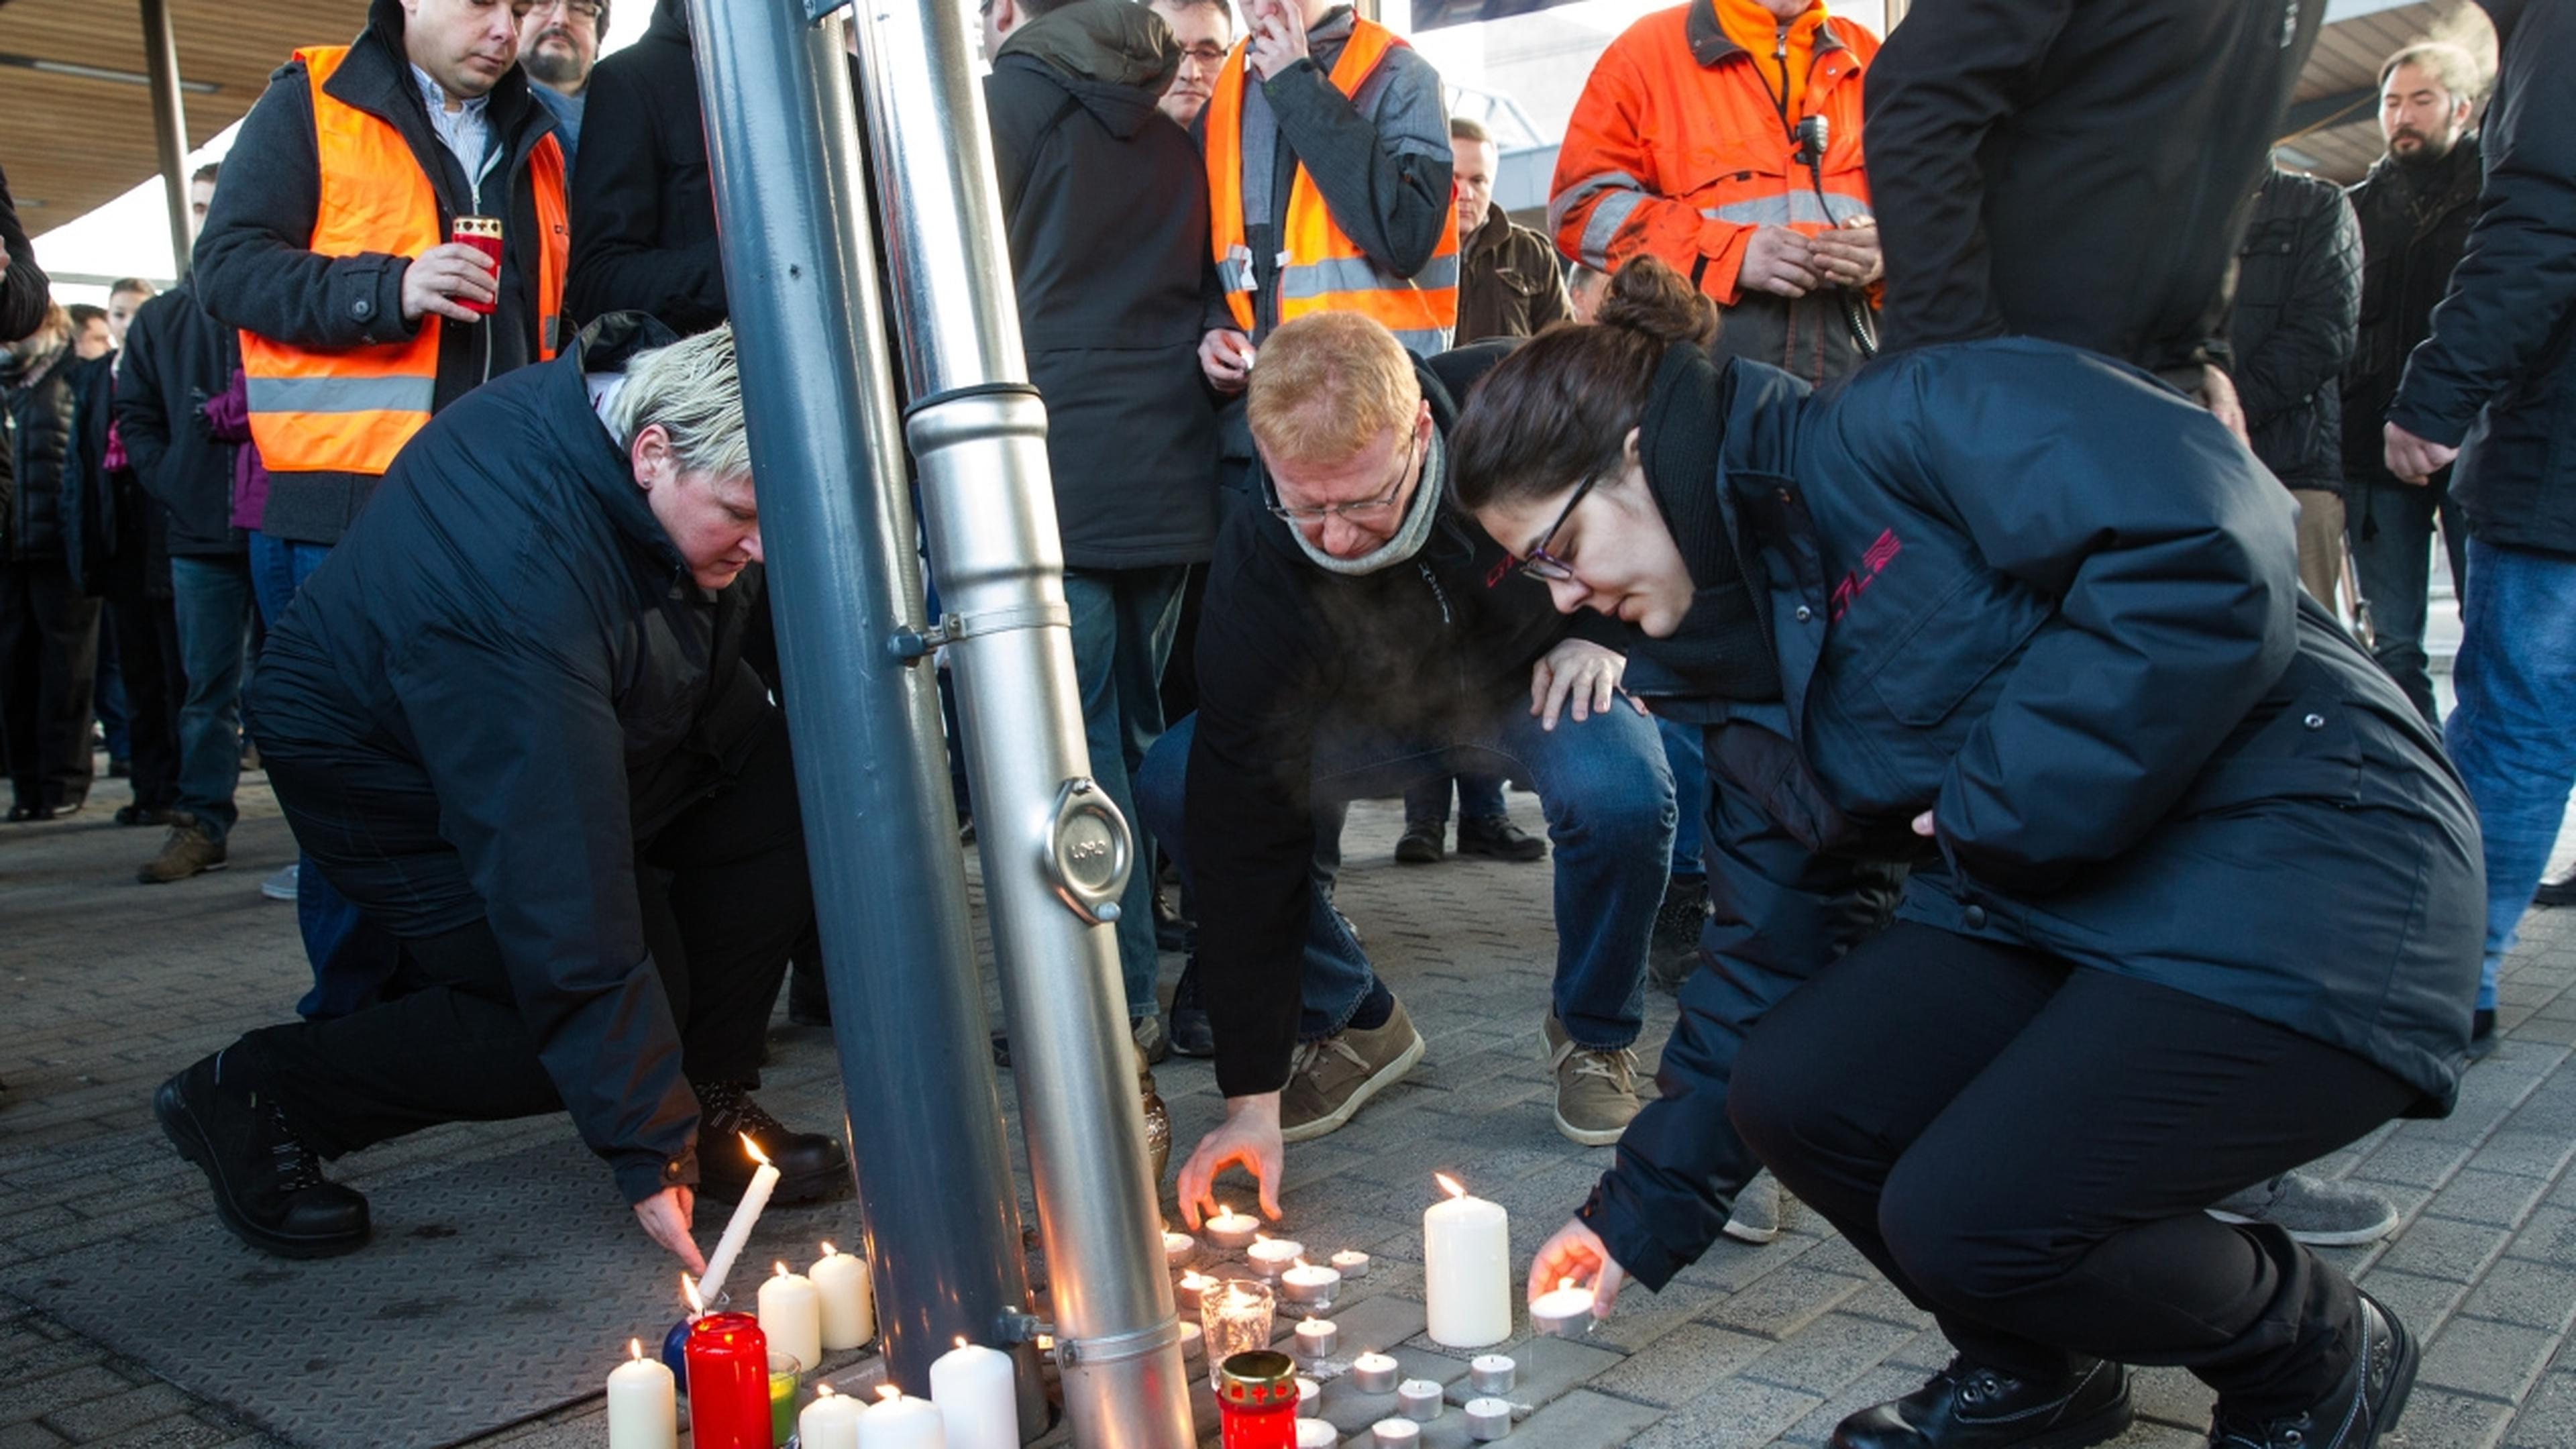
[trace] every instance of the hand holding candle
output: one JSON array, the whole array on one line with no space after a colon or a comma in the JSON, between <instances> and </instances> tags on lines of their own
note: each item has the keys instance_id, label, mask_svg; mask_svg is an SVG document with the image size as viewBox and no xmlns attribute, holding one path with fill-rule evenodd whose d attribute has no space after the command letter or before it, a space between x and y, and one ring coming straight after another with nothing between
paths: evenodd
<instances>
[{"instance_id":1,"label":"hand holding candle","mask_svg":"<svg viewBox=\"0 0 2576 1449\"><path fill-rule=\"evenodd\" d=\"M1571 1220L1537 1250L1528 1279L1527 1296L1532 1305L1548 1294L1561 1292L1569 1284L1590 1284L1592 1317L1607 1319L1626 1278L1623 1268L1610 1257L1601 1238L1579 1219Z\"/></svg>"}]
</instances>

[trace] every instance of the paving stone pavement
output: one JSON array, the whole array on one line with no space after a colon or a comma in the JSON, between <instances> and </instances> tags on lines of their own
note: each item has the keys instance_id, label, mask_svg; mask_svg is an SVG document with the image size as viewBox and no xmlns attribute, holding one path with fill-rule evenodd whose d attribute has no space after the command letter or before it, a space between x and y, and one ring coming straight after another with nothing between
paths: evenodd
<instances>
[{"instance_id":1,"label":"paving stone pavement","mask_svg":"<svg viewBox=\"0 0 2576 1449\"><path fill-rule=\"evenodd\" d=\"M0 1274L20 1278L51 1256L154 1235L209 1213L198 1177L161 1144L146 1102L160 1077L289 1010L306 979L291 907L261 900L256 882L292 854L273 802L256 776L246 781L231 870L166 887L131 883L159 832L116 828L107 818L125 791L105 781L82 817L0 831L0 1081ZM1339 1135L1291 1149L1284 1231L1317 1248L1362 1247L1377 1263L1334 1310L1348 1326L1340 1354L1387 1347L1417 1374L1450 1383L1465 1366L1418 1335L1420 1224L1438 1167L1509 1208L1520 1262L1563 1220L1610 1154L1565 1143L1551 1128L1539 1033L1552 957L1546 866L1454 862L1414 869L1389 862L1398 814L1383 803L1354 811L1340 901L1430 1041L1425 1064ZM2333 1255L2402 1314L2427 1347L2402 1442L2417 1449L2563 1449L2576 1443L2576 1173L2576 914L2535 913L2504 979L2504 1050L2469 1074L2459 1110L2445 1121L2393 1124L2334 1156L2327 1167L2395 1197L2407 1220L2388 1242ZM1636 1291L1588 1342L1530 1342L1515 1324L1526 1416L1507 1442L1532 1448L1822 1445L1843 1413L1910 1388L1947 1353L1921 1316L1808 1213L1767 1248L1724 1242L1658 1296ZM200 1401L22 1304L0 1299L0 1446L285 1446L216 1404ZM344 1160L334 1173L373 1194L434 1190L439 1172L569 1135L562 1119L442 1128ZM792 1121L837 1115L837 1083L827 1034L789 1027L780 1017L766 1097ZM2208 1394L2182 1374L2153 1370L2140 1378L2141 1421L2122 1449L2187 1449L2207 1420ZM595 1398L475 1442L531 1449L606 1443ZM1176 1060L1158 1072L1184 1150L1221 1112L1207 1066ZM1338 1383L1326 1391L1328 1415L1362 1442L1379 1406ZM1648 1062L1673 1019L1669 997L1649 997ZM201 1304L210 1333L257 1302ZM1425 1441L1464 1443L1454 1411ZM1537 824L1531 799L1514 797L1524 824Z\"/></svg>"}]
</instances>

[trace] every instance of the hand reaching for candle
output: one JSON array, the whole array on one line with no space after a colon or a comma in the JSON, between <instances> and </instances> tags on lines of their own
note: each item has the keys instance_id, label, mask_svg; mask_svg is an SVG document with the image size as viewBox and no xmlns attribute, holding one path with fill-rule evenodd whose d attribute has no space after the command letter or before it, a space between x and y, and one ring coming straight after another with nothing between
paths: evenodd
<instances>
[{"instance_id":1,"label":"hand reaching for candle","mask_svg":"<svg viewBox=\"0 0 2576 1449\"><path fill-rule=\"evenodd\" d=\"M1572 1219L1541 1247L1535 1256L1527 1287L1528 1299L1533 1303L1568 1280L1578 1284L1589 1282L1593 1289L1593 1318L1607 1319L1626 1278L1624 1269L1611 1258L1602 1239L1579 1219Z\"/></svg>"},{"instance_id":2,"label":"hand reaching for candle","mask_svg":"<svg viewBox=\"0 0 2576 1449\"><path fill-rule=\"evenodd\" d=\"M1200 1227L1204 1209L1211 1213L1225 1210L1212 1194L1215 1180L1228 1166L1239 1166L1254 1178L1263 1215L1274 1220L1283 1215L1277 1201L1277 1187L1284 1173L1284 1150L1280 1121L1280 1094L1275 1092L1227 1098L1225 1121L1204 1138L1181 1169L1177 1185L1178 1201L1187 1227L1194 1231Z\"/></svg>"},{"instance_id":3,"label":"hand reaching for candle","mask_svg":"<svg viewBox=\"0 0 2576 1449\"><path fill-rule=\"evenodd\" d=\"M633 1210L646 1235L678 1257L692 1274L703 1276L707 1264L691 1235L695 1191L686 1185L668 1187L635 1205Z\"/></svg>"}]
</instances>

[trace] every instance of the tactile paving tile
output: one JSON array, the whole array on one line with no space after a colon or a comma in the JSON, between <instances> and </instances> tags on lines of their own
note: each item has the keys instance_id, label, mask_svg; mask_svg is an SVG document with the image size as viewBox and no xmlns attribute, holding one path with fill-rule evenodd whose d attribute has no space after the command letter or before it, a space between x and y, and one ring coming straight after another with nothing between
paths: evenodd
<instances>
[{"instance_id":1,"label":"tactile paving tile","mask_svg":"<svg viewBox=\"0 0 2576 1449\"><path fill-rule=\"evenodd\" d=\"M680 1311L677 1261L643 1237L604 1166L576 1143L566 1142L376 1189L371 1195L376 1240L358 1254L311 1263L270 1258L242 1246L209 1218L20 1266L10 1272L11 1291L188 1391L222 1403L299 1445L432 1449L477 1437L603 1392L604 1379L635 1336L652 1352ZM824 1238L854 1252L860 1239L855 1201L766 1212L725 1290L746 1311L775 1259L802 1272ZM712 1247L732 1207L702 1203L696 1224L701 1245Z\"/></svg>"}]
</instances>

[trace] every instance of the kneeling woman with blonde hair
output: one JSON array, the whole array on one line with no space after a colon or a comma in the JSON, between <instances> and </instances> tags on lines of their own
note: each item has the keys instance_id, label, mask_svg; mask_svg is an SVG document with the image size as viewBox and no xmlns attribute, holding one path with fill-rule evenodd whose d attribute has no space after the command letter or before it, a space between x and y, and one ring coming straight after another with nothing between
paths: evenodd
<instances>
[{"instance_id":1,"label":"kneeling woman with blonde hair","mask_svg":"<svg viewBox=\"0 0 2576 1449\"><path fill-rule=\"evenodd\" d=\"M1452 477L1459 502L1570 611L1592 607L1635 628L1640 650L1720 700L1707 758L1816 856L1913 861L1897 924L1828 965L1760 1022L1723 1081L1694 1081L1668 1051L1662 1098L1637 1119L1591 1203L1540 1252L1533 1285L1591 1280L1602 1313L1631 1267L1655 1286L1677 1266L1667 1229L1635 1204L1674 1200L1692 1135L1735 1131L1945 1331L1958 1357L1917 1392L1846 1419L1835 1446L2084 1446L2115 1438L2131 1421L2125 1365L2183 1365L2217 1390L2216 1449L2371 1445L2396 1421L2414 1376L2418 1346L2390 1312L2274 1226L2225 1224L2202 1211L2232 1191L2336 1149L2396 1115L2443 1115L2455 1098L2479 964L2483 893L2475 816L2436 739L2371 659L2298 589L2293 518L2284 492L2217 422L2146 375L2092 353L2020 338L1929 348L1886 359L1817 394L1768 367L1710 358L1708 303L1660 263L1623 270L1595 326L1551 330L1491 371L1462 416Z\"/></svg>"}]
</instances>

